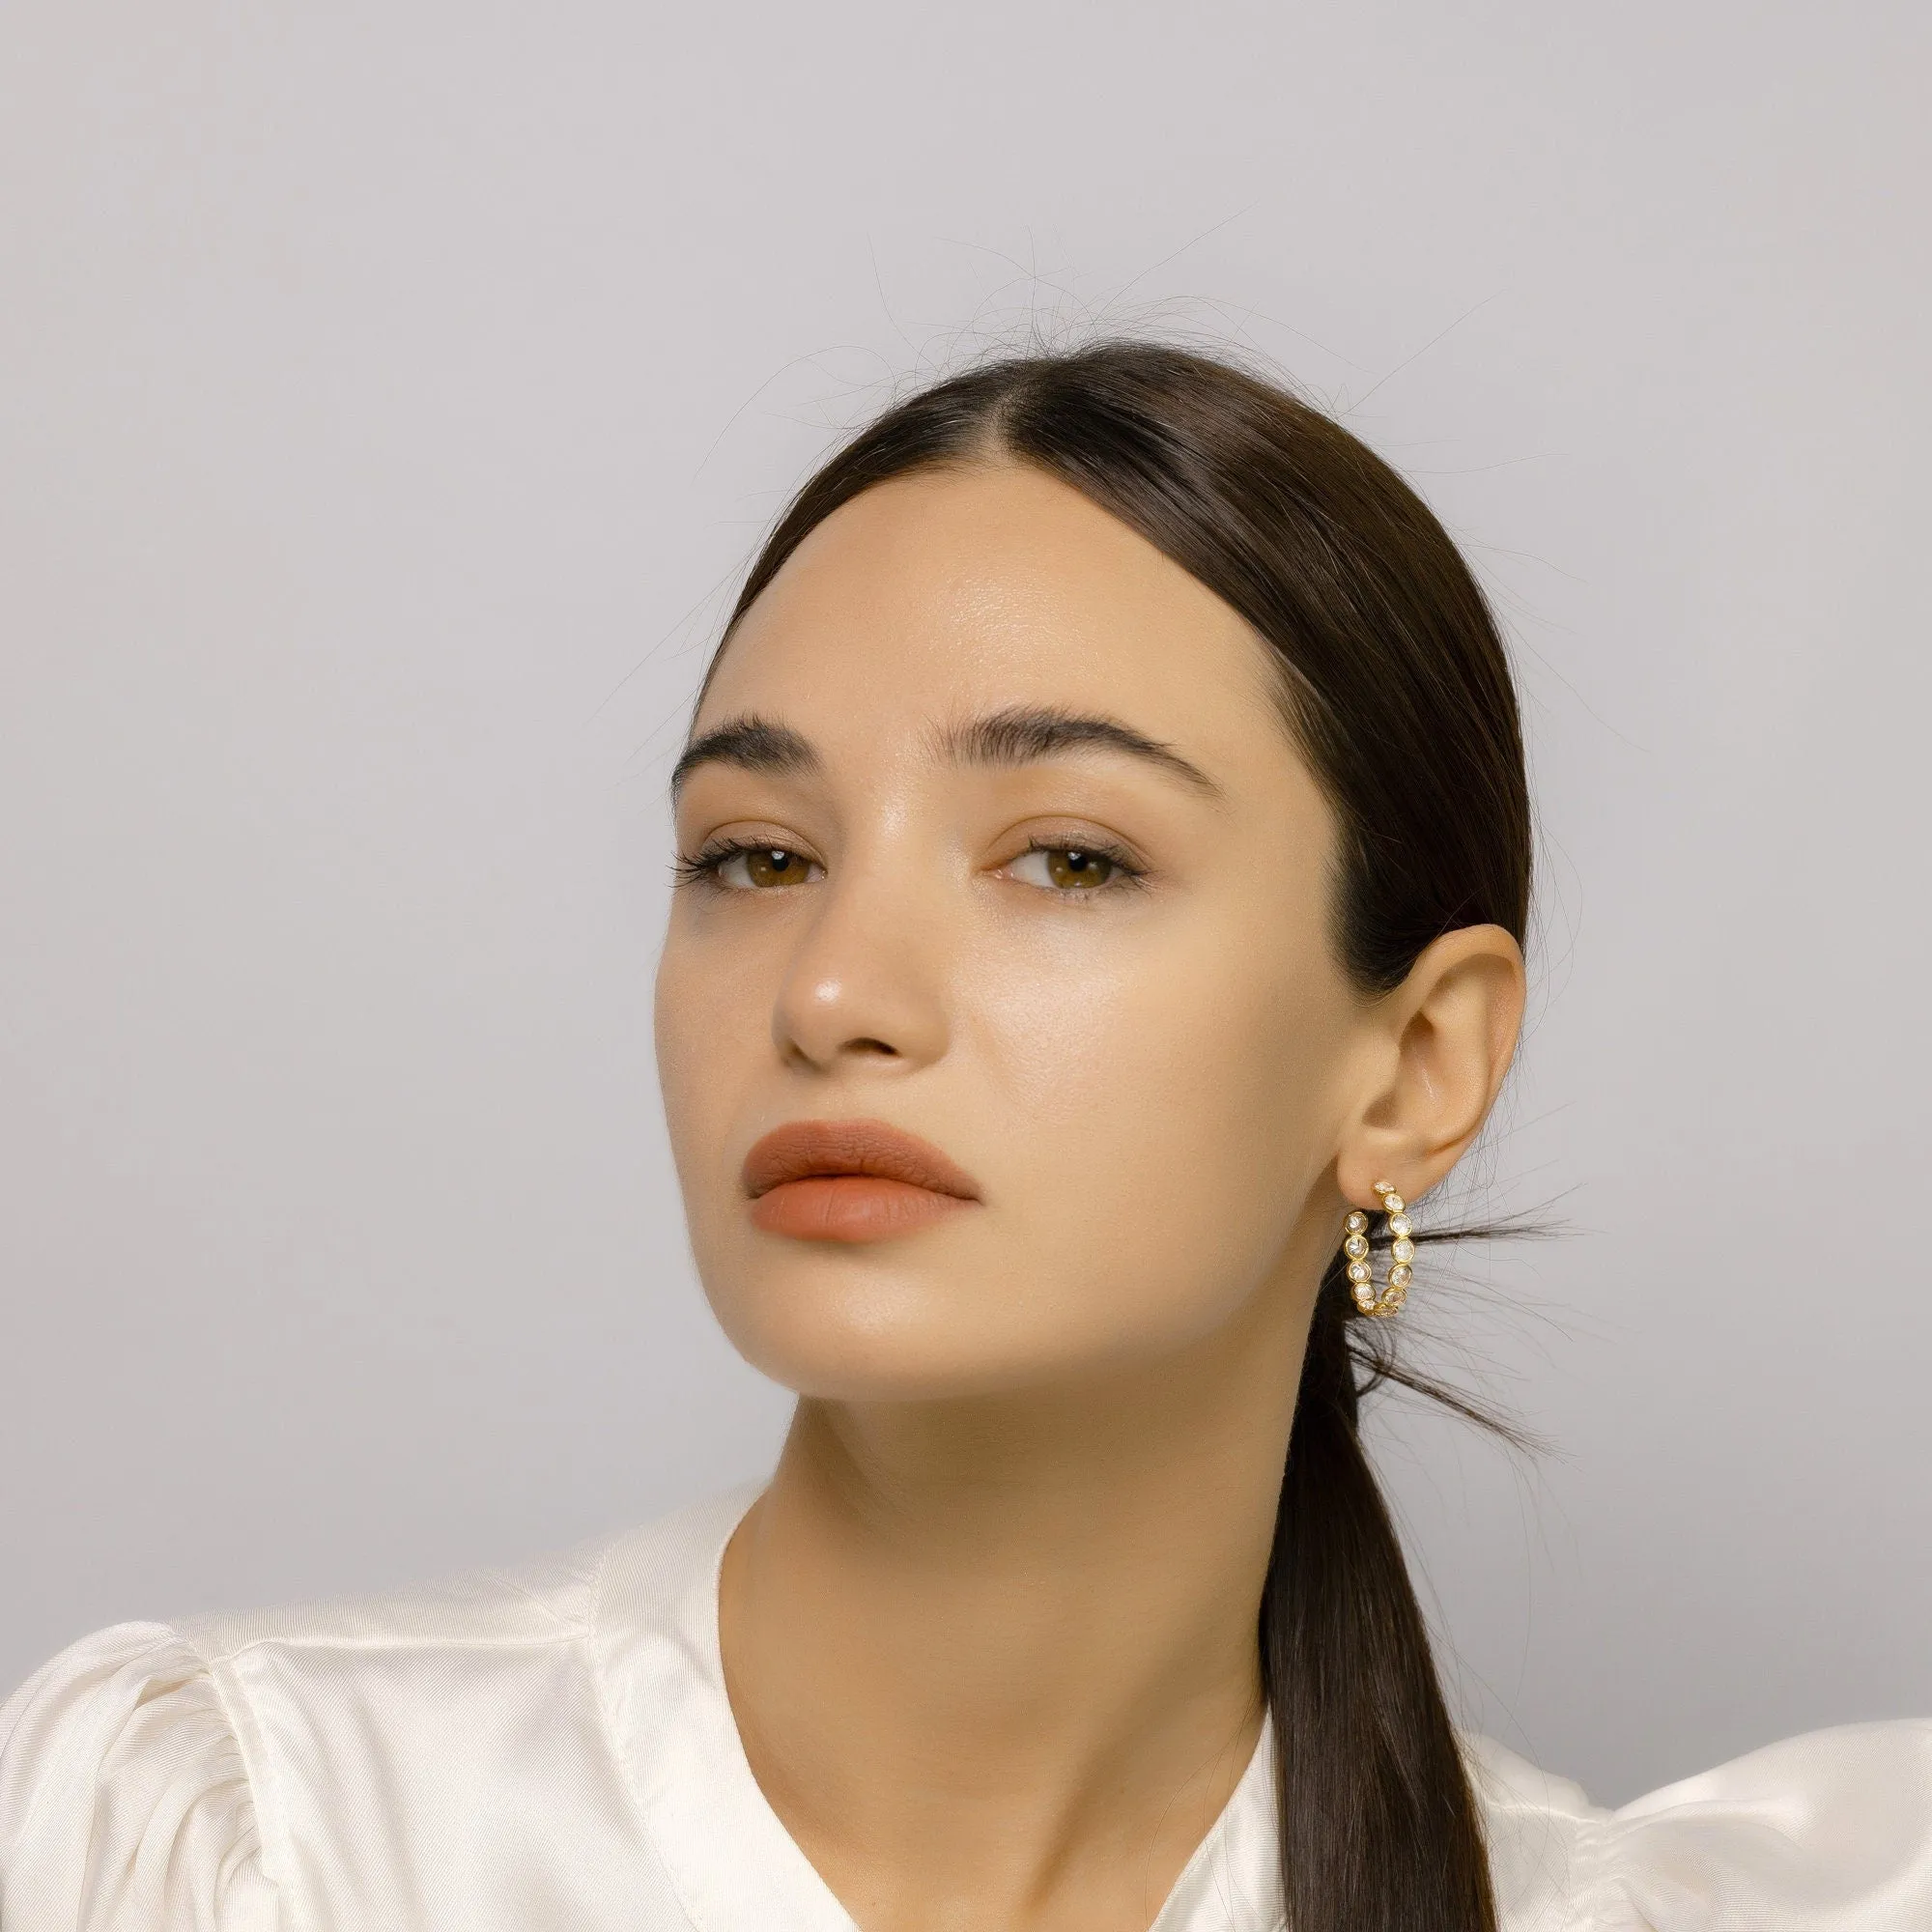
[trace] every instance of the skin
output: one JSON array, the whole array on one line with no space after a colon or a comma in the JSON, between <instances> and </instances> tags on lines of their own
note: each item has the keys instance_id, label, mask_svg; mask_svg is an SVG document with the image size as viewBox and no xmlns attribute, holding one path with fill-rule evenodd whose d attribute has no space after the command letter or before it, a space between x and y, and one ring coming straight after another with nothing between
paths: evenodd
<instances>
[{"instance_id":1,"label":"skin","mask_svg":"<svg viewBox=\"0 0 1932 1932\"><path fill-rule=\"evenodd\" d=\"M892 481L844 505L807 538L730 639L693 732L753 717L800 734L813 753L804 768L767 772L713 760L692 770L675 805L682 859L735 837L798 855L776 873L740 860L679 885L657 981L657 1041L667 1113L698 1268L720 1321L744 1356L802 1398L774 1479L726 1549L719 1602L727 1688L751 1767L779 1818L865 1932L1143 1932L1246 1767L1262 1719L1254 1630L1312 1297L1349 1212L1384 1178L1416 1204L1476 1136L1514 1054L1525 993L1520 950L1499 926L1468 926L1435 940L1393 994L1365 1000L1332 952L1326 875L1336 823L1275 708L1267 651L1228 605L1080 494L1029 468L993 463ZM747 1149L786 1121L881 1119L932 1141L979 1181L980 1201L921 1232L866 1246L793 1239L753 1226L739 1175ZM1174 751L1212 782L1209 790L1147 758L1091 744L1013 764L942 754L945 733L1018 706L1106 717ZM1065 852L1116 848L1145 874L1078 885Z\"/></svg>"}]
</instances>

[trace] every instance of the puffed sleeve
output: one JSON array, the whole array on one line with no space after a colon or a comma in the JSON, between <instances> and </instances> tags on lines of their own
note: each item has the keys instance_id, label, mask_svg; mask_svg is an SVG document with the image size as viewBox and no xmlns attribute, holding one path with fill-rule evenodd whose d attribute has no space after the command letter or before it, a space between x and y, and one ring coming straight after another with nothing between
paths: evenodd
<instances>
[{"instance_id":1,"label":"puffed sleeve","mask_svg":"<svg viewBox=\"0 0 1932 1932\"><path fill-rule=\"evenodd\" d=\"M1932 1719L1844 1726L1788 1739L1654 1792L1612 1811L1593 1805L1576 1785L1552 1777L1483 1740L1473 1768L1485 1801L1505 1932L1932 1932Z\"/></svg>"},{"instance_id":2,"label":"puffed sleeve","mask_svg":"<svg viewBox=\"0 0 1932 1932\"><path fill-rule=\"evenodd\" d=\"M0 1927L14 1932L273 1932L277 1919L273 1889L263 1874L256 1810L240 1742L203 1659L167 1625L128 1622L87 1636L50 1660L0 1708Z\"/></svg>"}]
</instances>

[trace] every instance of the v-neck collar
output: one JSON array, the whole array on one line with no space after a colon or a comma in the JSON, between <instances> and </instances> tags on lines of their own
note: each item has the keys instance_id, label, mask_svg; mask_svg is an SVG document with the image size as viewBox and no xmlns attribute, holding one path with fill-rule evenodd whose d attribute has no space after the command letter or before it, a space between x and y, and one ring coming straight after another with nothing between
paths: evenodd
<instances>
[{"instance_id":1,"label":"v-neck collar","mask_svg":"<svg viewBox=\"0 0 1932 1932\"><path fill-rule=\"evenodd\" d=\"M594 1643L613 1741L658 1855L696 1932L856 1932L855 1922L786 1831L752 1774L726 1695L719 1639L718 1591L724 1548L764 1485L750 1483L623 1537L611 1548L598 1582ZM1265 1719L1254 1755L1222 1811L1185 1866L1148 1932L1281 1932L1285 1919L1278 1867L1271 1735Z\"/></svg>"}]
</instances>

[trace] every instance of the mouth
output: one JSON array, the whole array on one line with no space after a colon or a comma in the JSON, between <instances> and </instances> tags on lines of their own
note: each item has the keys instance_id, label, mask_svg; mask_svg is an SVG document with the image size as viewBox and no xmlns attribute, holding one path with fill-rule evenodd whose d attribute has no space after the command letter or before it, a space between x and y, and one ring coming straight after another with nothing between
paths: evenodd
<instances>
[{"instance_id":1,"label":"mouth","mask_svg":"<svg viewBox=\"0 0 1932 1932\"><path fill-rule=\"evenodd\" d=\"M766 1232L805 1239L865 1243L910 1233L963 1210L980 1200L978 1183L934 1145L878 1120L793 1122L765 1134L748 1152L741 1175L753 1224Z\"/></svg>"}]
</instances>

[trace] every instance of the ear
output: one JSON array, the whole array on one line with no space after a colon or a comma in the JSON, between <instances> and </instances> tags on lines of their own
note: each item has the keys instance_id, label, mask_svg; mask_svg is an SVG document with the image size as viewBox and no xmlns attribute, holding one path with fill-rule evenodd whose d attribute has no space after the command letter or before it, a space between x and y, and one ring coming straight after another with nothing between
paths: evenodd
<instances>
[{"instance_id":1,"label":"ear","mask_svg":"<svg viewBox=\"0 0 1932 1932\"><path fill-rule=\"evenodd\" d=\"M1405 980L1370 1009L1371 1049L1361 1107L1344 1133L1337 1159L1337 1184L1351 1205L1373 1210L1378 1204L1372 1183L1386 1179L1406 1200L1413 1203L1444 1177L1472 1142L1487 1117L1514 1057L1525 1002L1526 980L1521 950L1513 936L1498 924L1455 928L1421 952Z\"/></svg>"}]
</instances>

